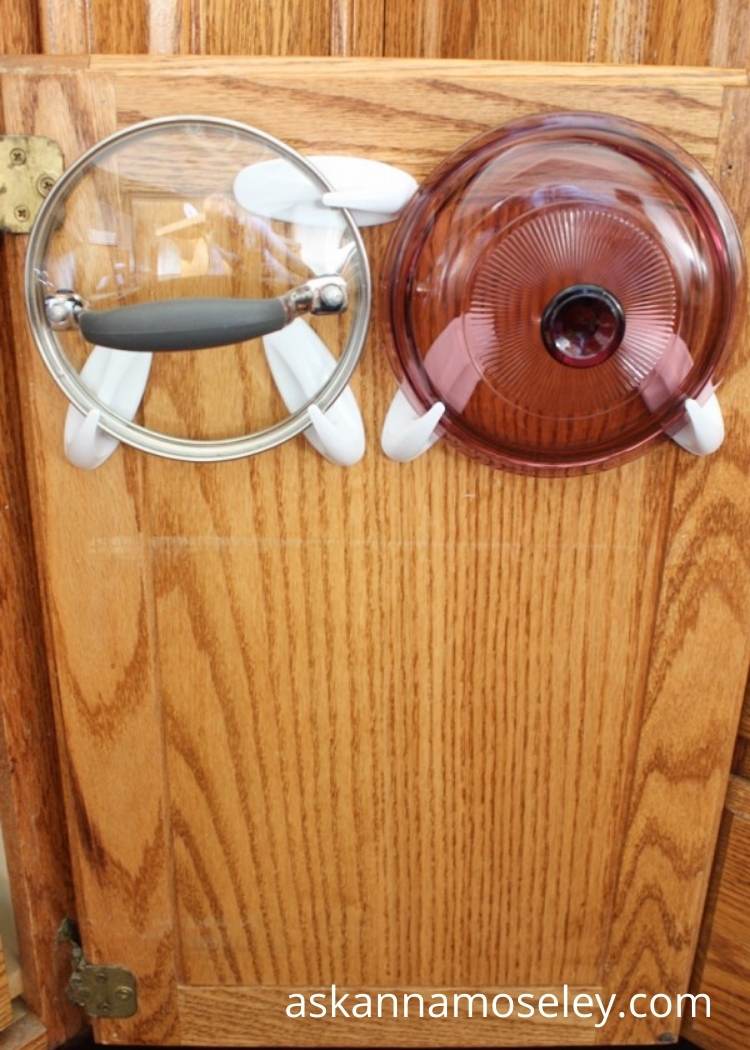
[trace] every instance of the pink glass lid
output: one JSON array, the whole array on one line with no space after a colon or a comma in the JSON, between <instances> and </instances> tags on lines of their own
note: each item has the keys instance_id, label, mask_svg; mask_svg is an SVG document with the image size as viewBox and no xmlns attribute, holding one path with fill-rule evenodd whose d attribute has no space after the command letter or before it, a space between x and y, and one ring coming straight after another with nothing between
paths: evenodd
<instances>
[{"instance_id":1,"label":"pink glass lid","mask_svg":"<svg viewBox=\"0 0 750 1050\"><path fill-rule=\"evenodd\" d=\"M406 395L419 412L441 400L447 407L441 425L444 436L464 451L498 467L539 474L574 473L615 464L683 425L685 398L705 398L714 389L729 350L741 300L743 262L740 236L725 201L698 163L664 137L637 123L599 114L561 113L522 119L474 140L434 171L405 210L390 242L385 273L385 292L393 342L389 352Z\"/></svg>"}]
</instances>

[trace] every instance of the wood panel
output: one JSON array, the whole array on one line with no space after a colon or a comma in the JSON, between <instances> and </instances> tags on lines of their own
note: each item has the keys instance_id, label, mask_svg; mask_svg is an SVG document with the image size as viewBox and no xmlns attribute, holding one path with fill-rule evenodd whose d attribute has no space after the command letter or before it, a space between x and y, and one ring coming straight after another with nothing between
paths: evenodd
<instances>
[{"instance_id":1,"label":"wood panel","mask_svg":"<svg viewBox=\"0 0 750 1050\"><path fill-rule=\"evenodd\" d=\"M476 1000L470 1011L466 1000L462 1000L458 1016L431 1020L428 1045L425 1034L425 1020L419 1016L415 1000L410 1001L411 1015L394 1023L373 1018L360 1018L353 1022L341 1016L321 1018L293 1018L286 1014L290 993L299 992L299 988L268 987L246 988L204 988L182 987L179 993L184 1045L206 1045L311 1046L390 1046L399 1047L442 1046L589 1046L595 1042L594 1021L570 1017L561 1023L558 1019L526 1018L497 1019L490 1013L486 1018L481 1015L481 1006ZM524 988L486 988L488 1002L497 994L515 997L523 991L537 1002L544 993L552 993L561 1003L563 994L562 988ZM452 1005L454 994L472 994L456 987L441 989L433 987L426 989L408 988L409 994L420 990L429 1006L431 995L444 995ZM359 986L353 989L339 988L337 994L368 992L374 1004L381 989L364 989ZM570 995L586 992L593 995L601 991L595 988L571 988ZM385 997L382 1009L386 1017L393 1001ZM401 1000L406 989L388 989Z\"/></svg>"},{"instance_id":2,"label":"wood panel","mask_svg":"<svg viewBox=\"0 0 750 1050\"><path fill-rule=\"evenodd\" d=\"M18 34L17 46L8 50L29 53L39 50L49 54L106 53L202 54L233 55L337 54L378 55L383 51L385 0L286 0L270 3L265 0L253 0L240 5L224 0L126 0L113 6L106 0L23 0L31 18L38 23L42 47L35 47L31 40Z\"/></svg>"},{"instance_id":3,"label":"wood panel","mask_svg":"<svg viewBox=\"0 0 750 1050\"><path fill-rule=\"evenodd\" d=\"M535 0L518 10L486 0L468 2L428 0L330 0L329 4L300 0L274 0L274 4L239 5L220 0L127 0L115 5L99 0L27 0L0 28L4 52L74 54L88 51L178 53L330 53L340 55L451 55L495 58L635 62L682 62L745 66L750 55L750 10L742 0L697 0L687 13L676 1L572 0L563 3ZM55 813L56 758L49 726L48 690L37 649L41 628L31 559L13 558L2 567L7 581L5 608L19 626L7 636L30 639L10 655L11 680L19 683L10 716L6 713L6 783L12 785L3 819L31 829L18 852L10 851L16 902L23 911L24 968L30 995L38 996L33 1005L53 1023L66 962L59 954L53 974L46 969L50 931L60 912L71 908L64 870L65 837ZM14 530L5 550L28 550L30 534L19 495L25 492L21 456L8 456L11 499L3 499ZM748 749L740 737L735 769L748 770ZM16 404L14 380L1 398L5 407ZM74 1015L63 1001L64 1027L74 1025ZM20 695L29 714L24 722L17 719ZM31 863L36 848L47 862ZM473 99L467 94L461 105L473 108ZM34 872L26 881L20 872ZM423 171L432 165L425 157Z\"/></svg>"},{"instance_id":4,"label":"wood panel","mask_svg":"<svg viewBox=\"0 0 750 1050\"><path fill-rule=\"evenodd\" d=\"M738 342L732 380L721 393L728 437L720 458L697 463L680 456L675 474L671 516L646 687L639 713L640 738L629 786L630 803L619 870L619 883L607 964L608 979L624 991L648 984L672 994L685 986L689 978L743 690L750 642L747 626L750 613L750 551L745 541L750 499L744 480L750 465L750 434L742 390L750 377L750 349L746 337ZM728 89L715 170L747 241L750 234L750 198L746 186L750 101L747 90ZM633 1023L625 1019L616 1034L625 1042L633 1034ZM706 821L696 824L696 813L705 805ZM696 703L702 708L699 720L691 716Z\"/></svg>"},{"instance_id":5,"label":"wood panel","mask_svg":"<svg viewBox=\"0 0 750 1050\"><path fill-rule=\"evenodd\" d=\"M0 547L11 554L0 559L0 603L5 639L0 649L0 674L2 678L0 754L0 809L27 1000L49 1028L50 1039L59 1043L80 1028L79 1014L61 995L67 976L67 959L54 949L55 936L62 917L74 910L67 841L60 792L60 776L52 713L52 703L44 651L45 637L30 516L15 348L9 323L3 326L0 378L0 426L3 435L0 478L3 512L0 516ZM2 298L6 304L13 301L2 272ZM6 242L0 250L3 263L12 254Z\"/></svg>"},{"instance_id":6,"label":"wood panel","mask_svg":"<svg viewBox=\"0 0 750 1050\"><path fill-rule=\"evenodd\" d=\"M595 980L608 920L610 846L572 844L618 807L618 787L586 773L623 767L637 727L622 699L640 690L651 623L641 616L631 664L609 631L615 607L626 621L655 602L656 566L646 534L661 535L672 449L625 489L615 476L575 481L564 498L553 484L477 475L475 468L434 459L403 469L375 462L373 492L389 492L389 506L350 524L356 497L345 477L292 447L279 451L277 466L255 460L226 482L169 483L169 464L149 464L153 527L160 536L158 621L177 635L194 637L197 659L185 686L185 652L162 649L162 682L173 716L169 734L175 753L170 769L174 812L179 816L177 871L192 891L182 920L185 975L196 983L327 980L343 970L365 980L443 980L456 971L478 982L533 980L538 966L551 978L565 973L575 959L589 961L575 978ZM364 62L319 68L306 63L307 85L299 114L284 106L284 132L311 151L324 148L326 128L307 119L313 109L326 110L362 150L374 139L358 100L382 98L381 69L368 77ZM432 163L432 147L464 138L466 86L459 66L443 78L440 103L432 104L420 63L391 85L412 168L419 175ZM497 69L470 70L473 132L539 103L550 82L498 83ZM538 673L525 668L523 653L540 650L562 611L581 599L579 552L597 547L600 557L589 554L592 623ZM691 144L711 151L721 97L706 78L687 89ZM288 71L274 66L270 77L243 78L223 104L246 114L288 90ZM128 120L169 111L169 95L123 79L117 92ZM517 937L537 954L520 953L514 941L498 948L470 933L484 907L505 926L526 916ZM523 836L517 812L540 827L554 797L566 810L557 835L516 858ZM279 906L279 897L301 910L307 934L277 958L263 946L269 920L291 937L289 913ZM366 763L347 792L341 783L334 813L327 812L334 769L354 745L356 725ZM489 820L507 829L507 858L481 864L472 831ZM371 627L345 669L329 650L352 642L344 621L365 615L360 587L366 593ZM349 812L368 838L355 835L325 882L327 844ZM535 739L549 766L547 793L536 795L533 770L517 763L523 738ZM367 919L366 900L393 925L349 924L330 910L352 900ZM419 916L441 908L454 909L453 925L421 941ZM384 387L384 372L369 360L362 365L359 390L364 399ZM568 720L588 730L570 753L552 746ZM651 121L679 121L669 100L646 93ZM396 815L396 844L372 836L387 811ZM225 727L220 731L212 704L196 713L195 684L201 696L221 698ZM310 609L327 609L321 620L295 610L292 596L305 590ZM244 690L257 699L257 722L243 729ZM540 582L525 624L516 613L536 577ZM287 754L269 755L262 742L274 736L291 742ZM499 877L514 856L519 867L516 893ZM416 108L404 108L407 97L413 107L442 114L426 135ZM248 842L228 840L213 829L248 827ZM312 835L288 818L313 806ZM450 697L477 697L467 723ZM613 86L607 104L627 108L637 102ZM615 550L646 558L622 568L609 560ZM456 630L453 612L477 603L474 617ZM553 882L537 882L542 855L552 859ZM411 822L426 807L426 832L415 841ZM212 85L187 80L202 107ZM547 903L542 914L528 907L536 884ZM301 552L286 550L286 534L307 537ZM373 431L386 407L364 404ZM383 692L391 706L387 726L376 712ZM452 517L467 486L476 502ZM536 713L525 712L525 697L545 695ZM494 777L526 780L509 794ZM570 914L578 914L584 941L570 934ZM386 731L390 761L385 765L376 742ZM264 799L266 815L248 810L246 798ZM568 780L573 752L581 777L575 789ZM260 895L258 915L244 916L253 892ZM420 743L437 735L429 766ZM219 943L199 936L208 927L223 930ZM215 603L217 580L225 580L227 600ZM427 591L438 597L431 617L422 597ZM417 711L403 711L400 696L413 696ZM358 114L347 104L356 77ZM338 751L329 757L317 742L332 740ZM562 551L550 553L550 535L561 536ZM227 746L232 747L232 779L225 776ZM257 844L274 843L268 857L257 857ZM432 653L432 665L412 660L418 652ZM632 513L639 505L656 508L653 516ZM435 657L453 629L449 653ZM505 696L502 718L494 707L497 694ZM258 645L270 653L270 669L259 657ZM512 741L503 734L508 724L518 727ZM617 713L597 707L604 695ZM209 538L220 528L220 552ZM215 859L204 848L217 837ZM427 492L440 493L437 513ZM495 743L482 761L482 741ZM263 697L280 696L266 712ZM343 677L336 692L331 669ZM612 665L624 669L616 685ZM361 666L370 685L363 693ZM379 677L390 663L392 679Z\"/></svg>"},{"instance_id":7,"label":"wood panel","mask_svg":"<svg viewBox=\"0 0 750 1050\"><path fill-rule=\"evenodd\" d=\"M165 825L167 813L158 696L154 686L153 618L149 602L149 565L146 547L139 543L142 524L142 459L120 457L110 470L87 474L73 469L62 456L60 412L49 415L38 392L49 380L33 347L22 310L15 310L13 319L22 389L20 400L34 509L34 530L43 552L42 573L60 703L57 711L67 816L74 865L77 911L84 946L91 961L117 962L139 973L139 1014L128 1026L109 1025L114 1036L121 1032L134 1041L147 1031L151 1041L175 1039L174 958L170 857ZM6 123L57 139L67 159L112 130L116 109L111 82L104 78L71 76L58 79L6 78L2 87ZM16 254L10 296L17 304L23 300L21 269L25 243L16 239L9 248ZM48 450L43 456L33 455L33 448Z\"/></svg>"},{"instance_id":8,"label":"wood panel","mask_svg":"<svg viewBox=\"0 0 750 1050\"><path fill-rule=\"evenodd\" d=\"M402 57L433 57L482 59L497 58L531 61L586 61L589 57L589 40L597 13L596 0L562 4L549 0L533 0L524 4L521 17L513 5L484 2L480 0L419 0L411 4L386 3L385 55Z\"/></svg>"},{"instance_id":9,"label":"wood panel","mask_svg":"<svg viewBox=\"0 0 750 1050\"><path fill-rule=\"evenodd\" d=\"M50 1044L48 1031L36 1015L27 1010L21 999L14 1001L13 1007L12 1022L0 1035L0 1050L49 1050Z\"/></svg>"},{"instance_id":10,"label":"wood panel","mask_svg":"<svg viewBox=\"0 0 750 1050\"><path fill-rule=\"evenodd\" d=\"M177 1023L175 991L194 1024L200 999L236 1003L241 1019L226 1041L261 1042L268 1034L257 1004L273 989L331 983L376 987L549 985L565 981L621 991L685 989L746 666L747 574L739 547L747 450L744 356L726 389L730 436L727 453L701 464L667 444L617 471L560 482L499 475L443 447L407 466L390 463L376 452L377 432L394 386L380 348L386 335L378 314L356 382L371 446L363 463L346 472L325 463L301 440L246 463L198 466L147 459L124 449L102 470L84 476L66 465L59 451L64 405L18 325L29 461L60 691L59 712L84 940L91 958L127 963L143 981L143 1013L129 1023L99 1022L96 1034L112 1042L200 1040ZM71 155L112 126L186 107L263 124L310 152L346 145L402 164L419 176L469 135L545 105L592 106L647 119L713 165L721 132L720 174L743 216L743 164L741 90L721 123L725 85L746 82L744 74L704 71L552 69L465 63L330 61L102 59L85 73L6 76L5 114L61 138ZM652 1042L664 1029L622 1021L595 1036L601 1041ZM170 390L177 418L195 427L195 399ZM368 237L377 272L387 230ZM537 1041L526 1029L486 1038Z\"/></svg>"},{"instance_id":11,"label":"wood panel","mask_svg":"<svg viewBox=\"0 0 750 1050\"><path fill-rule=\"evenodd\" d=\"M711 1002L710 1017L700 1016L686 1025L685 1032L696 1045L711 1050L742 1050L747 1044L747 1033L750 1029L750 884L747 877L750 864L750 782L733 777L721 829L691 990L696 994L709 995Z\"/></svg>"},{"instance_id":12,"label":"wood panel","mask_svg":"<svg viewBox=\"0 0 750 1050\"><path fill-rule=\"evenodd\" d=\"M12 1016L11 996L6 965L5 954L1 943L0 946L0 1031L6 1029L11 1022Z\"/></svg>"},{"instance_id":13,"label":"wood panel","mask_svg":"<svg viewBox=\"0 0 750 1050\"><path fill-rule=\"evenodd\" d=\"M0 648L0 809L27 1002L42 1020L50 1043L58 1044L81 1028L80 1014L67 1000L62 991L67 978L67 959L54 949L55 935L62 916L74 910L67 840L60 789L60 775L52 712L51 691L44 651L45 633L32 528L28 484L23 449L23 416L19 409L19 390L16 349L8 312L11 299L6 276L9 247L3 238L0 244L0 293L6 314L0 337L0 507L0 551L0 612L3 624L3 642ZM31 5L21 6L0 24L0 39L4 54L34 51L39 47L38 26Z\"/></svg>"},{"instance_id":14,"label":"wood panel","mask_svg":"<svg viewBox=\"0 0 750 1050\"><path fill-rule=\"evenodd\" d=\"M245 122L255 119L263 129L273 128L309 151L324 152L342 148L340 128L345 127L346 149L394 163L406 163L418 178L428 173L440 158L472 137L507 120L549 107L578 108L596 103L599 108L645 122L678 140L709 168L713 163L724 87L729 83L745 84L745 73L694 69L670 76L668 69L604 68L586 66L540 67L484 63L381 60L378 64L358 59L255 60L253 78L240 75L248 67L239 59L223 61L224 76L232 79L232 93L226 93L219 79L205 76L204 59L158 59L159 76L150 73L152 59L135 59L123 64L117 58L94 57L90 69L117 72L119 119L123 124L174 111L175 101L170 77L178 78L181 91L205 114L218 113ZM497 79L501 69L513 81L503 98ZM348 101L353 95L357 100L356 111ZM346 125L330 121L328 113ZM385 125L389 135L378 134Z\"/></svg>"},{"instance_id":15,"label":"wood panel","mask_svg":"<svg viewBox=\"0 0 750 1050\"><path fill-rule=\"evenodd\" d=\"M392 0L386 6L385 55L404 56L519 59L530 61L584 61L686 65L746 65L750 57L750 14L745 0L692 0L688 9L677 0L645 0L636 4L629 0L532 0L520 7L477 0L420 0L407 4Z\"/></svg>"},{"instance_id":16,"label":"wood panel","mask_svg":"<svg viewBox=\"0 0 750 1050\"><path fill-rule=\"evenodd\" d=\"M91 51L110 53L183 53L269 55L331 54L477 58L554 62L565 61L745 66L750 59L750 12L744 0L691 0L689 14L679 0L531 0L520 8L490 0L374 0L276 0L271 4L258 0L240 5L225 0L126 0L114 6L103 0L25 0L30 16L40 24L43 51L70 54ZM33 50L21 36L18 50Z\"/></svg>"}]
</instances>

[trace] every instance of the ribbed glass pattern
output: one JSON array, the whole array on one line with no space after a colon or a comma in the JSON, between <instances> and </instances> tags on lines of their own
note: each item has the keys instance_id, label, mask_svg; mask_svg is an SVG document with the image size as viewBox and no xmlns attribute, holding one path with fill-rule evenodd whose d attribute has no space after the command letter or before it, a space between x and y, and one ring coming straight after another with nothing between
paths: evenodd
<instances>
[{"instance_id":1,"label":"ribbed glass pattern","mask_svg":"<svg viewBox=\"0 0 750 1050\"><path fill-rule=\"evenodd\" d=\"M684 401L711 389L723 371L743 296L743 259L740 236L725 201L697 162L664 137L634 122L592 113L559 113L525 118L476 139L441 165L406 208L391 239L383 282L392 335L391 358L405 391L417 409L443 402L442 434L463 451L497 467L540 474L576 473L613 465L637 453L685 421Z\"/></svg>"},{"instance_id":2,"label":"ribbed glass pattern","mask_svg":"<svg viewBox=\"0 0 750 1050\"><path fill-rule=\"evenodd\" d=\"M537 415L573 418L609 411L611 407L637 395L640 387L668 348L676 327L677 295L669 260L658 243L625 218L613 212L584 205L572 204L545 208L516 223L512 231L483 257L473 272L469 287L469 307L465 317L468 349L479 373L500 398ZM551 271L560 287L597 282L613 294L623 307L626 329L618 351L600 365L580 374L552 360L541 336L541 317L549 298Z\"/></svg>"}]
</instances>

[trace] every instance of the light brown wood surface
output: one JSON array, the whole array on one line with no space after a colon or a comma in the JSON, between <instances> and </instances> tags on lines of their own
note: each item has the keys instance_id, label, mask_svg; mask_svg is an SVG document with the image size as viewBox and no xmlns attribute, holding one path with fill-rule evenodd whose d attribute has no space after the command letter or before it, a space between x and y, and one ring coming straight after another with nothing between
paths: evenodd
<instances>
[{"instance_id":1,"label":"light brown wood surface","mask_svg":"<svg viewBox=\"0 0 750 1050\"><path fill-rule=\"evenodd\" d=\"M739 1050L746 1045L750 1022L750 847L750 682L748 682L742 707L732 769L736 775L731 779L714 862L714 867L700 937L692 983L693 991L711 995L712 1019L700 1018L686 1025L686 1032L695 1044L707 1050Z\"/></svg>"},{"instance_id":2,"label":"light brown wood surface","mask_svg":"<svg viewBox=\"0 0 750 1050\"><path fill-rule=\"evenodd\" d=\"M47 663L44 657L45 641L23 448L23 419L20 412L16 361L8 317L9 297L5 263L10 252L4 240L0 245L0 292L5 310L0 341L0 507L0 614L3 640L0 651L0 815L12 891L26 999L46 1027L48 1040L58 1044L81 1028L80 1013L64 998L63 989L67 979L67 959L54 949L55 935L62 916L74 911L72 890ZM39 45L36 22L28 8L0 20L0 37L4 51L35 51Z\"/></svg>"},{"instance_id":3,"label":"light brown wood surface","mask_svg":"<svg viewBox=\"0 0 750 1050\"><path fill-rule=\"evenodd\" d=\"M83 941L93 961L123 962L138 972L141 1012L131 1026L133 1039L140 1038L139 1021L149 1018L147 1042L168 1041L174 1034L174 925L163 920L171 913L170 850L166 835L165 783L161 762L161 733L152 641L153 611L145 596L149 585L142 559L126 557L110 564L97 553L96 536L117 536L125 550L129 536L139 538L143 459L120 457L114 471L34 473L31 499L40 506L68 505L78 526L90 513L91 480L98 489L98 523L74 553L61 530L54 555L69 585L57 594L48 589L46 609L51 635L68 632L67 651L78 655L57 665L54 677L61 693L77 698L73 703L87 727L82 736L70 724L64 700L57 729L66 751L63 771L68 801L68 824L77 895L77 915ZM55 114L56 136L68 158L116 127L116 105L112 81L103 77L42 78L28 95L8 85L7 106L33 102L36 117L28 109L11 117L36 126L43 113ZM93 796L82 779L75 752L78 745L98 769ZM100 950L89 948L93 928L106 932ZM25 418L34 426L36 395L24 407ZM21 259L25 245L15 240L12 248ZM111 587L99 587L102 572L109 576ZM22 316L13 317L22 331ZM33 444L42 437L25 436Z\"/></svg>"},{"instance_id":4,"label":"light brown wood surface","mask_svg":"<svg viewBox=\"0 0 750 1050\"><path fill-rule=\"evenodd\" d=\"M747 1044L747 1034L750 1029L750 882L747 877L750 866L750 782L740 778L732 778L716 854L716 865L707 900L706 914L697 957L692 990L711 997L711 1018L702 1016L686 1026L686 1033L695 1044L708 1050L742 1050Z\"/></svg>"},{"instance_id":5,"label":"light brown wood surface","mask_svg":"<svg viewBox=\"0 0 750 1050\"><path fill-rule=\"evenodd\" d=\"M50 1043L48 1030L36 1016L28 1010L22 1000L18 999L13 1003L11 1024L0 1034L0 1050L48 1050Z\"/></svg>"},{"instance_id":6,"label":"light brown wood surface","mask_svg":"<svg viewBox=\"0 0 750 1050\"><path fill-rule=\"evenodd\" d=\"M669 987L675 958L691 959L698 930L688 917L700 912L707 873L705 859L713 845L719 818L716 800L721 797L726 781L727 759L742 698L748 650L747 614L750 597L750 550L747 543L748 490L743 480L748 472L748 418L745 411L743 385L750 380L750 362L746 338L739 343L732 383L721 394L726 423L733 436L724 456L712 463L704 459L693 472L683 456L678 458L671 497L672 505L642 709L640 737L630 790L632 802L621 865L612 932L613 965L608 977L622 990L651 982ZM746 246L750 237L750 197L747 181L750 146L750 100L748 91L728 88L714 171L742 228ZM708 790L714 802L713 821L696 820ZM691 702L700 705L704 728L693 725L687 707ZM671 945L671 954L654 951L654 930L660 930L659 941ZM682 830L670 836L666 825Z\"/></svg>"},{"instance_id":7,"label":"light brown wood surface","mask_svg":"<svg viewBox=\"0 0 750 1050\"><path fill-rule=\"evenodd\" d=\"M360 987L534 987L561 984L674 993L687 987L747 667L748 575L742 529L746 507L748 354L741 346L722 396L730 436L720 455L702 464L666 443L626 468L562 482L496 474L442 447L406 467L385 461L376 438L394 383L381 350L385 332L377 315L355 383L370 443L364 463L346 472L326 464L301 440L251 461L200 467L151 459L123 449L99 472L78 473L60 455L65 402L44 372L18 310L14 322L35 530L46 597L79 913L88 957L128 965L138 975L141 1010L131 1021L97 1023L98 1036L112 1042L205 1042L202 1012L214 1001L236 1018L212 1042L289 1042L290 1028L257 1008L289 988L335 983ZM69 160L115 126L178 109L220 114L264 126L308 152L352 148L423 173L477 131L550 104L598 108L637 117L665 131L713 169L745 222L746 76L742 73L417 62L102 59L8 63L2 89L6 123L58 138ZM676 1029L625 1018L575 1041L648 1043ZM571 1040L570 1033L552 1026L461 1034L461 1041L527 1044ZM381 1030L330 1035L338 1042L431 1041L385 1024ZM171 407L188 427L195 423L195 400L176 391ZM367 236L376 272L388 231ZM14 301L20 301L21 242L15 242ZM220 411L226 395L219 384L201 394Z\"/></svg>"},{"instance_id":8,"label":"light brown wood surface","mask_svg":"<svg viewBox=\"0 0 750 1050\"><path fill-rule=\"evenodd\" d=\"M3 686L0 707L0 810L27 1000L44 1019L54 1040L61 1041L79 1029L78 1013L62 997L67 961L54 950L54 938L62 916L74 910L56 747L52 723L50 688L44 651L44 631L29 509L15 356L12 352L9 325L4 325L1 339L0 398L2 513L0 517L0 545L5 553L0 560L0 609L4 638L0 651L0 680ZM10 299L3 269L1 288L6 305ZM3 261L13 250L6 243L1 248Z\"/></svg>"},{"instance_id":9,"label":"light brown wood surface","mask_svg":"<svg viewBox=\"0 0 750 1050\"><path fill-rule=\"evenodd\" d=\"M744 0L692 0L688 7L673 0L558 0L535 0L513 8L487 0L282 0L239 4L226 0L121 0L117 5L100 0L21 0L0 23L0 50L6 54L42 52L67 55L94 50L108 52L374 55L563 60L708 64L746 67L750 58L750 9ZM42 636L30 530L28 492L20 450L20 428L13 411L18 402L13 355L3 352L4 387L2 392L3 428L3 549L20 553L2 565L6 637L23 640L3 648L0 656L3 679L2 803L28 996L48 1027L53 1043L76 1030L78 1017L61 994L68 962L65 953L56 952L54 968L49 967L49 946L59 915L72 909L66 850L67 844L59 809L59 779L51 721L50 689L41 660ZM734 769L750 774L750 729L739 738ZM664 80L679 75L671 68L663 72ZM643 71L653 81L653 69Z\"/></svg>"},{"instance_id":10,"label":"light brown wood surface","mask_svg":"<svg viewBox=\"0 0 750 1050\"><path fill-rule=\"evenodd\" d=\"M564 1020L516 1018L502 1019L481 1016L481 1007L475 1003L469 1016L468 1000L461 1001L460 1016L429 1020L429 1044L425 1032L426 1021L418 1015L418 1005L412 999L409 1017L390 1024L376 1018L361 1018L354 1023L346 1018L288 1018L285 1012L290 993L300 989L288 987L219 988L215 987L182 987L179 998L183 1041L189 1045L239 1044L265 1046L396 1046L401 1047L478 1045L501 1046L586 1046L595 1044L596 1033L591 1021L571 1016ZM531 994L536 1002L543 993L553 993L561 1003L564 993L561 987L532 988L527 985L522 988L485 988L489 1000L498 992L516 997L522 993ZM400 998L405 991L423 993L428 1009L433 993L442 993L451 1000L456 991L471 995L475 989L429 987L421 990L412 986L407 989L395 987L388 989ZM351 989L337 987L338 994L368 992L375 1003L379 989L360 986ZM595 987L569 989L570 996L585 991L591 995L602 991ZM386 998L382 1007L385 1016L392 1010L392 1000ZM251 1032L251 1044L246 1043Z\"/></svg>"},{"instance_id":11,"label":"light brown wood surface","mask_svg":"<svg viewBox=\"0 0 750 1050\"><path fill-rule=\"evenodd\" d=\"M239 4L227 0L123 0L114 6L105 0L21 0L29 23L38 24L42 50L48 53L178 53L260 55L342 54L367 56L488 58L533 61L587 61L627 63L746 66L750 58L750 13L744 0L692 0L688 6L675 0L532 0L520 6L486 0L276 0L272 4L256 0ZM24 39L21 19L12 19L19 40L7 50L33 51Z\"/></svg>"},{"instance_id":12,"label":"light brown wood surface","mask_svg":"<svg viewBox=\"0 0 750 1050\"><path fill-rule=\"evenodd\" d=\"M10 991L4 951L1 943L0 945L0 1032L8 1027L12 1019L12 1008Z\"/></svg>"}]
</instances>

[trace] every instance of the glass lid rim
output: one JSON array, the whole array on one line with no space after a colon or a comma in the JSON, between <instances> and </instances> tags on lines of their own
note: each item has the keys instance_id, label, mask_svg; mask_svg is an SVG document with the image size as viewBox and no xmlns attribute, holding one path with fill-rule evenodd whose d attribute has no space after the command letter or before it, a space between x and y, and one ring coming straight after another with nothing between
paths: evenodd
<instances>
[{"instance_id":1,"label":"glass lid rim","mask_svg":"<svg viewBox=\"0 0 750 1050\"><path fill-rule=\"evenodd\" d=\"M440 401L447 406L440 426L445 440L466 455L522 472L533 462L535 468L528 473L559 475L593 469L594 462L613 467L663 437L684 413L684 399L700 397L710 383L717 388L735 344L744 310L745 249L737 221L720 185L701 160L660 130L642 121L598 110L563 109L528 113L478 133L442 159L421 182L420 189L401 214L388 242L381 284L384 313L390 336L386 344L387 356L400 388L409 394L415 411L424 412ZM692 369L691 386L652 417L652 421L614 451L610 449L598 457L591 451L555 463L533 449L519 455L505 444L501 434L479 436L448 403L445 390L433 384L424 370L425 349L413 335L413 269L424 252L433 248L434 216L491 163L522 143L553 146L562 142L590 143L616 154L618 143L628 142L627 156L652 171L660 160L659 171L681 199L695 199L700 206L700 229L705 233L707 212L716 223L721 236L721 250L712 257L715 273L721 273L730 308L724 312L723 337L699 369ZM585 198L575 203L587 207L591 202Z\"/></svg>"},{"instance_id":2,"label":"glass lid rim","mask_svg":"<svg viewBox=\"0 0 750 1050\"><path fill-rule=\"evenodd\" d=\"M60 176L43 202L30 232L25 261L24 292L28 320L36 347L48 371L69 402L84 416L95 410L99 413L97 425L104 433L140 451L171 459L196 462L217 462L243 458L275 447L301 434L311 425L308 410L314 403L323 413L329 409L345 390L359 362L368 332L372 299L372 284L368 255L360 232L348 209L338 208L359 257L361 293L346 344L329 379L307 403L272 426L236 437L206 440L175 436L141 426L121 415L96 397L83 382L60 347L43 311L43 298L37 278L38 263L49 243L56 206L67 197L80 180L91 160L109 147L149 130L194 124L237 131L261 142L301 169L327 193L336 189L317 167L302 154L281 140L254 126L228 118L199 114L175 114L148 119L126 126L99 140L81 154Z\"/></svg>"}]
</instances>

